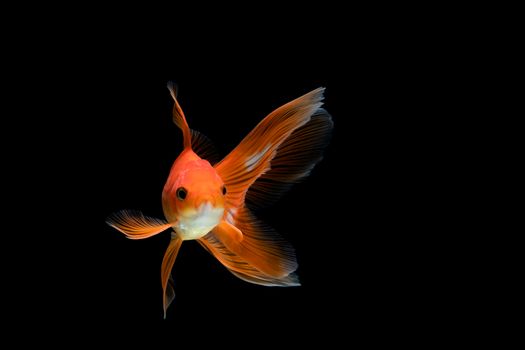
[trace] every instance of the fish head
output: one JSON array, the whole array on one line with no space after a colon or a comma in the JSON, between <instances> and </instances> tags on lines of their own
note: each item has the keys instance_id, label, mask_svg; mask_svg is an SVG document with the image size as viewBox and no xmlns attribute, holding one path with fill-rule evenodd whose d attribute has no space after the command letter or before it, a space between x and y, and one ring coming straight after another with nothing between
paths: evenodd
<instances>
[{"instance_id":1,"label":"fish head","mask_svg":"<svg viewBox=\"0 0 525 350\"><path fill-rule=\"evenodd\" d=\"M189 163L183 168L173 170L164 188L163 195L163 207L166 218L171 222L176 222L174 229L183 240L193 239L197 239L202 237L212 230L220 222L224 215L226 188L222 180L215 169L207 161L200 159Z\"/></svg>"}]
</instances>

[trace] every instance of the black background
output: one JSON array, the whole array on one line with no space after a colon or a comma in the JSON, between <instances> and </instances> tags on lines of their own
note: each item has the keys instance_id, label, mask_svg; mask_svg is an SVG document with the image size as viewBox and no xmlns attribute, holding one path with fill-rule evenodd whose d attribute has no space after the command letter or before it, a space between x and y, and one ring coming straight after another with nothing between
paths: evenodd
<instances>
[{"instance_id":1,"label":"black background","mask_svg":"<svg viewBox=\"0 0 525 350\"><path fill-rule=\"evenodd\" d=\"M37 107L31 127L40 136L30 139L35 146L31 155L28 187L32 205L38 208L32 217L46 224L45 234L37 234L23 244L18 262L28 264L26 256L36 257L13 291L24 296L23 313L50 322L50 314L63 325L89 321L94 330L158 326L162 336L188 334L203 327L265 336L270 342L276 334L294 339L333 339L345 335L367 338L378 332L386 336L406 317L418 319L420 294L425 287L414 283L422 271L413 268L411 224L404 220L407 195L403 190L418 174L406 171L405 150L415 145L406 138L408 125L419 106L415 101L420 77L412 71L415 57L407 54L401 34L362 19L328 16L336 12L322 12L322 21L297 20L301 25L281 31L244 33L240 25L201 32L190 26L144 31L145 24L121 17L135 29L113 22L114 16L101 21L103 30L95 32L93 22L79 24L83 28L67 40L59 30L35 39L54 38L41 53L46 59L31 59L27 65L29 91L24 100ZM274 206L257 213L295 246L298 258L301 288L273 288L251 285L234 277L195 242L184 242L173 269L176 297L163 321L160 265L170 237L167 232L145 240L131 241L104 223L108 214L121 209L137 209L150 216L162 217L161 193L171 165L182 149L182 135L171 120L172 101L165 83L171 79L179 86L178 98L191 127L204 133L217 144L222 155L227 155L260 120L277 107L317 87L326 86L324 106L334 119L334 134L323 159L304 182L297 185ZM278 16L274 20L280 24L284 19ZM37 117L40 109L45 117ZM419 247L416 254L425 254Z\"/></svg>"}]
</instances>

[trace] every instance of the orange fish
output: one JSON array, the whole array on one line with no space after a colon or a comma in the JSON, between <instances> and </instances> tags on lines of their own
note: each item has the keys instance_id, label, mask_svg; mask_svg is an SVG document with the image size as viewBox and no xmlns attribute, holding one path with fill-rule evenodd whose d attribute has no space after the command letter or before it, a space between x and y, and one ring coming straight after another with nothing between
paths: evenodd
<instances>
[{"instance_id":1,"label":"orange fish","mask_svg":"<svg viewBox=\"0 0 525 350\"><path fill-rule=\"evenodd\" d=\"M278 108L261 121L232 152L215 165L204 159L210 147L208 139L201 134L189 128L184 114L177 100L174 86L169 82L168 88L174 101L173 116L174 123L182 130L184 149L173 165L162 193L162 202L165 220L148 217L137 211L123 210L110 216L106 222L132 239L141 239L151 237L171 228L171 240L163 259L161 270L164 314L174 298L173 280L171 271L182 242L188 240L196 240L232 273L239 278L251 283L267 286L300 286L296 272L298 265L293 247L268 226L256 218L249 209L272 203L293 184L306 177L322 156L322 152L329 140L333 125L330 115L321 108L324 88L318 88Z\"/></svg>"}]
</instances>

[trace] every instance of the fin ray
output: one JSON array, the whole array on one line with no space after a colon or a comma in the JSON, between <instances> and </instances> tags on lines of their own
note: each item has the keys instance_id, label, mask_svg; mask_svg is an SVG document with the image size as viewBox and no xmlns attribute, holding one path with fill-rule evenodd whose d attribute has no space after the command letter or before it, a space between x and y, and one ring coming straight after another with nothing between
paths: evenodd
<instances>
[{"instance_id":1,"label":"fin ray","mask_svg":"<svg viewBox=\"0 0 525 350\"><path fill-rule=\"evenodd\" d=\"M321 107L324 88L318 88L276 109L261 121L241 142L234 150L215 166L217 171L225 183L228 190L227 203L230 208L241 208L244 204L246 193L250 186L262 175L271 169L271 161L276 156L276 152L279 147L294 131L307 123L315 112Z\"/></svg>"},{"instance_id":2,"label":"fin ray","mask_svg":"<svg viewBox=\"0 0 525 350\"><path fill-rule=\"evenodd\" d=\"M163 258L161 270L161 276L163 292L163 302L164 318L166 318L167 309L171 303L174 299L175 295L174 290L174 282L171 273L175 260L181 247L182 241L175 233L172 233L172 237L168 247Z\"/></svg>"},{"instance_id":3,"label":"fin ray","mask_svg":"<svg viewBox=\"0 0 525 350\"><path fill-rule=\"evenodd\" d=\"M173 120L176 125L182 130L183 134L183 144L185 149L191 148L192 141L191 140L191 132L186 120L185 116L180 106L176 97L176 87L173 82L169 81L167 86L174 101L173 112Z\"/></svg>"},{"instance_id":4,"label":"fin ray","mask_svg":"<svg viewBox=\"0 0 525 350\"><path fill-rule=\"evenodd\" d=\"M211 231L209 234L198 240L199 243L235 276L247 282L265 286L279 286L283 287L294 286L299 286L300 284L296 274L292 273L282 278L277 278L266 275L248 263L240 257L226 248L224 244L220 242Z\"/></svg>"},{"instance_id":5,"label":"fin ray","mask_svg":"<svg viewBox=\"0 0 525 350\"><path fill-rule=\"evenodd\" d=\"M274 203L285 193L291 188L293 184L299 182L308 176L317 163L321 161L323 157L323 152L330 140L333 127L333 123L331 117L324 109L320 108L311 118L307 123L294 131L281 145L276 151L276 155L271 162L271 169L260 176L248 190L246 196L246 200L249 204L250 208L259 208L267 206Z\"/></svg>"},{"instance_id":6,"label":"fin ray","mask_svg":"<svg viewBox=\"0 0 525 350\"><path fill-rule=\"evenodd\" d=\"M171 227L173 224L160 219L150 217L143 215L140 211L128 210L122 210L111 215L106 219L106 223L112 227L125 234L128 239L142 239L150 237L160 233Z\"/></svg>"},{"instance_id":7,"label":"fin ray","mask_svg":"<svg viewBox=\"0 0 525 350\"><path fill-rule=\"evenodd\" d=\"M205 135L198 131L191 129L191 145L192 149L199 157L208 161L212 165L216 164L220 159L215 144Z\"/></svg>"},{"instance_id":8,"label":"fin ray","mask_svg":"<svg viewBox=\"0 0 525 350\"><path fill-rule=\"evenodd\" d=\"M239 244L240 251L233 251L237 254L251 264L266 274L271 276L280 278L289 274L297 270L298 266L294 247L288 242L271 227L255 217L248 208L244 207L239 210L235 216L234 220L234 224L237 229L242 232L243 238Z\"/></svg>"}]
</instances>

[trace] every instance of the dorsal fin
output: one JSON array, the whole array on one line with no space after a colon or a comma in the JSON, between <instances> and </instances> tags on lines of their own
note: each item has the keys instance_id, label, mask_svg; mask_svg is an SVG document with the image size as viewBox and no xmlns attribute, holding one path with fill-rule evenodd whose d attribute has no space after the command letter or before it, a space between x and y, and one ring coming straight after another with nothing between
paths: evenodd
<instances>
[{"instance_id":1,"label":"dorsal fin","mask_svg":"<svg viewBox=\"0 0 525 350\"><path fill-rule=\"evenodd\" d=\"M212 166L220 160L219 154L215 145L207 136L203 134L198 131L191 129L192 139L192 149L199 157L208 161Z\"/></svg>"},{"instance_id":2,"label":"dorsal fin","mask_svg":"<svg viewBox=\"0 0 525 350\"><path fill-rule=\"evenodd\" d=\"M191 149L191 132L183 112L176 98L176 87L174 83L170 81L167 86L174 101L173 114L173 120L176 125L182 130L183 134L183 144L185 149Z\"/></svg>"}]
</instances>

